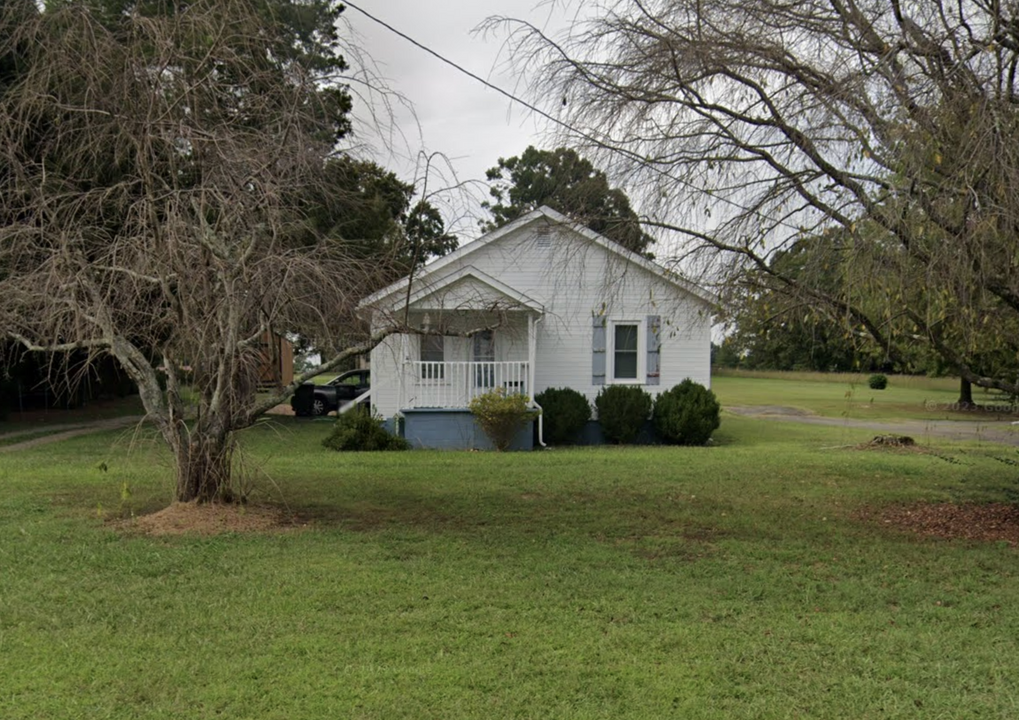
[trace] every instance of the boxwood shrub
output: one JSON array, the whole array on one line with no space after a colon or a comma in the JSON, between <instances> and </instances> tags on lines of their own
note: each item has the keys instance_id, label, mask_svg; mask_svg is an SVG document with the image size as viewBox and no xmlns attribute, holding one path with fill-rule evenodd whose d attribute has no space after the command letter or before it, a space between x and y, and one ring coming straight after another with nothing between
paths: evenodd
<instances>
[{"instance_id":1,"label":"boxwood shrub","mask_svg":"<svg viewBox=\"0 0 1019 720\"><path fill-rule=\"evenodd\" d=\"M652 397L640 387L629 385L611 385L602 389L597 396L595 402L602 431L606 439L613 443L620 444L631 443L638 435L652 410Z\"/></svg>"},{"instance_id":2,"label":"boxwood shrub","mask_svg":"<svg viewBox=\"0 0 1019 720\"><path fill-rule=\"evenodd\" d=\"M720 406L713 392L687 378L681 383L660 394L655 401L653 413L653 421L655 429L662 441L672 444L689 445L702 445L707 443L713 432L720 425Z\"/></svg>"},{"instance_id":3,"label":"boxwood shrub","mask_svg":"<svg viewBox=\"0 0 1019 720\"><path fill-rule=\"evenodd\" d=\"M338 451L370 451L403 450L409 449L409 443L403 438L389 433L384 427L382 418L374 415L365 408L355 407L339 416L330 435L323 440L323 446Z\"/></svg>"},{"instance_id":4,"label":"boxwood shrub","mask_svg":"<svg viewBox=\"0 0 1019 720\"><path fill-rule=\"evenodd\" d=\"M592 413L590 403L582 393L570 388L549 388L535 396L535 400L543 409L544 438L553 445L567 444L574 442L586 423L590 420Z\"/></svg>"},{"instance_id":5,"label":"boxwood shrub","mask_svg":"<svg viewBox=\"0 0 1019 720\"><path fill-rule=\"evenodd\" d=\"M885 390L888 384L888 378L883 374L873 374L868 379L868 386L874 390Z\"/></svg>"}]
</instances>

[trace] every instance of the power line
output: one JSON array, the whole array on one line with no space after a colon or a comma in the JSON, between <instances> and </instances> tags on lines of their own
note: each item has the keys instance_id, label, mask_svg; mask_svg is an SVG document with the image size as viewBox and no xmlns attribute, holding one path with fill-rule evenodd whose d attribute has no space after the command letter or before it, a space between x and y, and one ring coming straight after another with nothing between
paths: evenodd
<instances>
[{"instance_id":1,"label":"power line","mask_svg":"<svg viewBox=\"0 0 1019 720\"><path fill-rule=\"evenodd\" d=\"M610 152L618 153L632 160L644 163L644 158L630 150L609 144L530 103L467 69L448 58L348 0L344 0L343 4L359 12L372 21L459 72L565 129ZM679 184L708 195L739 210L764 216L759 212L728 198L712 194L681 178L677 178L666 171L652 164L647 164L652 171ZM777 220L776 224L798 231L802 229L783 220Z\"/></svg>"}]
</instances>

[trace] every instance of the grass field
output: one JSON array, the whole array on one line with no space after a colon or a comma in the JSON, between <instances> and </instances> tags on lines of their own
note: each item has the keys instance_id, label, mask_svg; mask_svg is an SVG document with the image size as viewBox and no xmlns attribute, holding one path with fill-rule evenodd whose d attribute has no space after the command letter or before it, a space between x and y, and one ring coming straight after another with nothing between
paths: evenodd
<instances>
[{"instance_id":1,"label":"grass field","mask_svg":"<svg viewBox=\"0 0 1019 720\"><path fill-rule=\"evenodd\" d=\"M756 372L723 370L713 373L712 387L723 405L777 405L793 407L830 417L849 417L857 419L919 419L990 420L1012 418L1014 414L1007 412L1001 399L975 387L974 400L978 405L989 406L992 410L979 412L953 410L959 395L958 380L949 378L929 378L918 376L889 376L888 388L879 391L869 388L866 375L793 372Z\"/></svg>"},{"instance_id":2,"label":"grass field","mask_svg":"<svg viewBox=\"0 0 1019 720\"><path fill-rule=\"evenodd\" d=\"M860 508L918 501L1016 501L1019 456L1013 447L941 446L937 455L869 452L833 447L866 440L870 433L727 417L712 448L599 448L513 454L440 452L337 455L319 446L328 424L276 419L244 434L245 465L256 500L285 503L305 525L284 533L161 538L133 535L112 527L107 518L149 512L168 503L169 461L159 446L139 436L106 432L0 457L0 718L125 718L1015 718L1019 712L1019 624L1017 551L1009 545L924 539L858 517Z\"/></svg>"},{"instance_id":3,"label":"grass field","mask_svg":"<svg viewBox=\"0 0 1019 720\"><path fill-rule=\"evenodd\" d=\"M843 385L865 385L873 373L829 373L805 371L749 370L717 367L712 369L712 377L733 377L759 379L788 380L799 382L832 383ZM921 375L886 375L891 385L901 387L949 391L957 395L959 387L959 379L952 377L932 377Z\"/></svg>"}]
</instances>

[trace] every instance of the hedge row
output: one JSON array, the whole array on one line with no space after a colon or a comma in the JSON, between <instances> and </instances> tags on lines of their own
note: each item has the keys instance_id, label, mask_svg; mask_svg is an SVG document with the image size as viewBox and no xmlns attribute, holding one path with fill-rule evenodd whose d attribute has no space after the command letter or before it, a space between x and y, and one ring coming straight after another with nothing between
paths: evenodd
<instances>
[{"instance_id":1,"label":"hedge row","mask_svg":"<svg viewBox=\"0 0 1019 720\"><path fill-rule=\"evenodd\" d=\"M615 444L633 443L650 417L659 438L666 443L684 445L705 445L720 422L720 406L713 392L688 379L653 398L643 388L624 385L614 385L603 388L596 397L595 404L603 433L606 439ZM591 416L591 406L584 395L570 388L553 388L536 395L536 400L543 409L545 436L551 444L566 444L575 439Z\"/></svg>"}]
</instances>

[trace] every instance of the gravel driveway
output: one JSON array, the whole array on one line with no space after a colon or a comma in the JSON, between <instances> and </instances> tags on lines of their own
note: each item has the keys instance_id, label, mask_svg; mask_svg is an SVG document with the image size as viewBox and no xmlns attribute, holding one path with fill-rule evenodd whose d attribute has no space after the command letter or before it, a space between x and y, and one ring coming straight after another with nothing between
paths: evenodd
<instances>
[{"instance_id":1,"label":"gravel driveway","mask_svg":"<svg viewBox=\"0 0 1019 720\"><path fill-rule=\"evenodd\" d=\"M799 408L776 406L726 406L725 410L739 416L818 425L865 429L882 434L910 435L917 440L931 436L960 441L984 441L1019 446L1019 422L1002 421L914 420L881 421L849 418L836 418L819 416Z\"/></svg>"}]
</instances>

